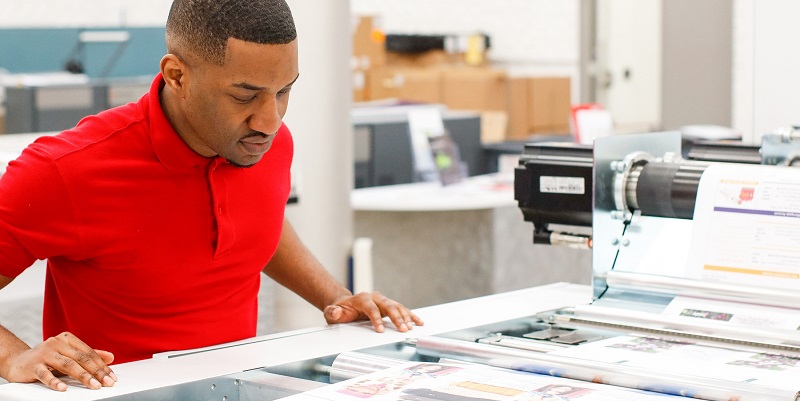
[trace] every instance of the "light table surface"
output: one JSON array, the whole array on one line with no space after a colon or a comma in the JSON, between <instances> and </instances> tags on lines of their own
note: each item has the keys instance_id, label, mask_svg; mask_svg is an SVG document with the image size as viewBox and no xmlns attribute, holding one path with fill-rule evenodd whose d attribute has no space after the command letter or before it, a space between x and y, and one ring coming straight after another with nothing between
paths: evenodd
<instances>
[{"instance_id":1,"label":"light table surface","mask_svg":"<svg viewBox=\"0 0 800 401\"><path fill-rule=\"evenodd\" d=\"M386 333L375 333L368 321L330 326L325 326L255 338L235 346L221 346L205 352L189 353L175 358L156 358L113 366L119 381L115 387L92 390L81 387L71 387L64 393L55 392L39 384L0 384L0 399L10 401L90 401L232 374L258 368L272 366L402 341L413 338L441 333L534 315L539 312L589 302L591 298L591 289L587 286L564 283L555 284L417 309L416 312L426 323L406 333L396 332L388 323Z\"/></svg>"}]
</instances>

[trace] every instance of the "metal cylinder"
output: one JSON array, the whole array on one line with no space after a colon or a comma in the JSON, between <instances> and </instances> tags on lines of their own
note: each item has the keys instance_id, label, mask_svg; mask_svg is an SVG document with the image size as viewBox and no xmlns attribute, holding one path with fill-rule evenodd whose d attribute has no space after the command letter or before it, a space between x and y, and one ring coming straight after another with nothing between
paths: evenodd
<instances>
[{"instance_id":1,"label":"metal cylinder","mask_svg":"<svg viewBox=\"0 0 800 401\"><path fill-rule=\"evenodd\" d=\"M408 361L384 357L358 352L344 352L337 356L330 369L330 380L332 384L366 374L371 373L407 363Z\"/></svg>"},{"instance_id":2,"label":"metal cylinder","mask_svg":"<svg viewBox=\"0 0 800 401\"><path fill-rule=\"evenodd\" d=\"M651 162L642 165L634 166L629 173L625 187L625 195L628 207L634 210L640 210L643 215L688 219L692 219L699 182L703 172L708 165L707 163L688 162L680 163Z\"/></svg>"},{"instance_id":3,"label":"metal cylinder","mask_svg":"<svg viewBox=\"0 0 800 401\"><path fill-rule=\"evenodd\" d=\"M614 270L607 272L605 278L609 287L629 291L644 291L650 293L658 293L673 296L683 296L713 299L736 302L745 302L782 308L796 308L800 303L800 294L793 290L743 285L666 276Z\"/></svg>"}]
</instances>

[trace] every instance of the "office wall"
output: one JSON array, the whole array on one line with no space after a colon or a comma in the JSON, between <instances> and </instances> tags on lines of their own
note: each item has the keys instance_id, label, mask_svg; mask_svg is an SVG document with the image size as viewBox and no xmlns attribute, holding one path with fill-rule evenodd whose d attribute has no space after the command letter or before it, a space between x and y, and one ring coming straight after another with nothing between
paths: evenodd
<instances>
[{"instance_id":1,"label":"office wall","mask_svg":"<svg viewBox=\"0 0 800 401\"><path fill-rule=\"evenodd\" d=\"M751 20L752 48L751 68L753 85L752 96L752 139L759 142L761 135L781 127L800 124L800 75L797 70L800 63L800 53L797 49L797 22L795 17L800 14L800 2L789 0L744 0L745 6L749 5L753 11Z\"/></svg>"},{"instance_id":2,"label":"office wall","mask_svg":"<svg viewBox=\"0 0 800 401\"><path fill-rule=\"evenodd\" d=\"M308 246L333 275L342 282L346 282L346 267L352 239L352 211L350 207L350 191L353 186L353 137L350 116L351 103L350 70L351 39L349 30L350 12L348 0L318 0L313 7L308 7L308 0L289 0L297 26L300 51L300 77L293 87L288 111L285 120L294 133L296 158L294 176L298 185L300 202L288 208L287 215ZM284 291L277 301L282 329L287 329L324 324L321 314L294 294Z\"/></svg>"},{"instance_id":3,"label":"office wall","mask_svg":"<svg viewBox=\"0 0 800 401\"><path fill-rule=\"evenodd\" d=\"M572 99L580 99L580 0L434 0L350 0L353 15L371 15L380 17L379 27L388 33L433 34L469 34L482 31L491 37L490 59L496 64L507 67L511 75L551 75L568 76L572 78Z\"/></svg>"},{"instance_id":4,"label":"office wall","mask_svg":"<svg viewBox=\"0 0 800 401\"><path fill-rule=\"evenodd\" d=\"M172 1L168 0L73 0L69 1L49 0L0 0L0 27L7 28L23 28L84 27L105 27L128 26L135 27L162 26Z\"/></svg>"},{"instance_id":5,"label":"office wall","mask_svg":"<svg viewBox=\"0 0 800 401\"><path fill-rule=\"evenodd\" d=\"M496 61L559 64L577 63L579 54L579 0L561 0L557 1L543 0L386 0L381 1L367 0L351 0L353 14L361 15L377 15L382 17L381 26L386 32L399 33L470 33L481 31L489 34L492 39L491 57Z\"/></svg>"},{"instance_id":6,"label":"office wall","mask_svg":"<svg viewBox=\"0 0 800 401\"><path fill-rule=\"evenodd\" d=\"M800 62L800 52L797 52L796 37L797 37L795 16L800 12L800 3L793 0L734 0L732 120L733 127L742 133L744 142L758 144L763 134L773 131L777 128L800 124L800 76L797 72L797 66Z\"/></svg>"},{"instance_id":7,"label":"office wall","mask_svg":"<svg viewBox=\"0 0 800 401\"><path fill-rule=\"evenodd\" d=\"M733 4L728 0L710 0L699 2L691 0L667 0L662 3L663 32L662 39L662 58L663 62L661 116L663 129L669 130L678 129L683 126L697 124L711 124L729 127L732 125L731 112L733 50Z\"/></svg>"}]
</instances>

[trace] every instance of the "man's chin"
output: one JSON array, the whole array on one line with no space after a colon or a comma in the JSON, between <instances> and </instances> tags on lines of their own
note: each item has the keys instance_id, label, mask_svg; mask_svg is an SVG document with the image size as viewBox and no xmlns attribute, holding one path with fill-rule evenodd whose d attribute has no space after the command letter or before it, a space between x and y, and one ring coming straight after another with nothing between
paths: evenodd
<instances>
[{"instance_id":1,"label":"man's chin","mask_svg":"<svg viewBox=\"0 0 800 401\"><path fill-rule=\"evenodd\" d=\"M233 158L226 158L226 161L230 164L236 167L243 168L247 168L251 167L255 165L263 158L263 154L258 155L246 155L240 156Z\"/></svg>"},{"instance_id":2,"label":"man's chin","mask_svg":"<svg viewBox=\"0 0 800 401\"><path fill-rule=\"evenodd\" d=\"M245 143L240 141L239 146L235 151L233 157L226 157L226 160L232 165L243 168L250 167L258 163L269 150L271 148L272 142L270 141L266 143L258 144Z\"/></svg>"},{"instance_id":3,"label":"man's chin","mask_svg":"<svg viewBox=\"0 0 800 401\"><path fill-rule=\"evenodd\" d=\"M261 157L259 157L258 160L252 161L243 162L238 160L226 159L228 163L234 166L234 167L243 168L247 168L252 167L257 164Z\"/></svg>"}]
</instances>

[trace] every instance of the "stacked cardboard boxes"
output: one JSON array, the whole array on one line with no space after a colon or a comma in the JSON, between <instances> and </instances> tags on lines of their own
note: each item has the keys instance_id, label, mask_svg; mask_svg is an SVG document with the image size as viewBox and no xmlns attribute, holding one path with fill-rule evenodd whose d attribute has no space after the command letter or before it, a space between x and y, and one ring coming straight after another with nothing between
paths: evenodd
<instances>
[{"instance_id":1,"label":"stacked cardboard boxes","mask_svg":"<svg viewBox=\"0 0 800 401\"><path fill-rule=\"evenodd\" d=\"M442 103L450 109L478 111L482 114L483 136L485 142L508 140L523 140L534 134L565 134L569 132L570 96L570 79L566 77L509 77L505 70L485 65L486 55L477 57L437 50L414 54L398 53L386 53L379 36L375 34L373 21L368 17L362 17L354 36L354 60L367 60L354 63L354 101L362 101L394 98L409 102ZM483 60L477 66L467 64L468 59Z\"/></svg>"},{"instance_id":2,"label":"stacked cardboard boxes","mask_svg":"<svg viewBox=\"0 0 800 401\"><path fill-rule=\"evenodd\" d=\"M506 135L506 139L523 140L534 134L568 134L570 129L569 124L571 105L570 95L571 91L570 78L566 77L527 77L525 78L512 78L507 81L508 116L509 120Z\"/></svg>"},{"instance_id":3,"label":"stacked cardboard boxes","mask_svg":"<svg viewBox=\"0 0 800 401\"><path fill-rule=\"evenodd\" d=\"M368 77L368 90L371 100L394 98L410 102L435 103L441 103L441 74L437 67L425 68L385 66L370 71Z\"/></svg>"},{"instance_id":4,"label":"stacked cardboard boxes","mask_svg":"<svg viewBox=\"0 0 800 401\"><path fill-rule=\"evenodd\" d=\"M357 18L353 35L353 54L351 60L352 75L353 101L366 101L371 99L368 88L368 77L371 70L379 69L385 64L386 54L384 47L384 41L382 33L377 27L373 18L368 16Z\"/></svg>"}]
</instances>

